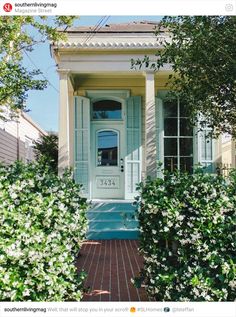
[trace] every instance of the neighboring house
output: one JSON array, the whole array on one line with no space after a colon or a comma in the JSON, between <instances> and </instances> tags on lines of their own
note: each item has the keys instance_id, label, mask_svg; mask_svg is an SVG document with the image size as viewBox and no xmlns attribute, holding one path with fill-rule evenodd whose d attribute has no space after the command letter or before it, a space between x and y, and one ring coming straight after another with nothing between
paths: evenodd
<instances>
[{"instance_id":1,"label":"neighboring house","mask_svg":"<svg viewBox=\"0 0 236 317\"><path fill-rule=\"evenodd\" d=\"M33 146L33 142L40 138L42 136L48 134L25 113L21 112L18 117L13 119L7 118L7 120L0 119L0 162L4 163L9 164L17 160L21 160L25 162L29 162L35 159Z\"/></svg>"},{"instance_id":2,"label":"neighboring house","mask_svg":"<svg viewBox=\"0 0 236 317\"><path fill-rule=\"evenodd\" d=\"M92 27L83 27L66 29L67 41L52 44L52 52L57 64L60 78L59 168L60 171L69 166L73 167L76 181L83 184L84 195L91 199L132 199L136 194L136 184L148 176L155 177L160 174L157 167L160 160L165 168L171 170L176 168L186 171L192 171L195 164L202 164L207 172L215 172L216 164L235 164L235 147L230 137L223 136L216 140L206 139L207 128L200 133L197 128L188 127L187 107L182 100L166 101L167 88L166 83L171 72L171 65L166 65L157 72L151 71L144 68L137 70L131 69L131 59L137 59L147 55L155 62L157 49L162 49L161 39L170 40L169 36L165 32L157 39L153 32L156 23L143 21L126 24L108 25L93 33Z\"/></svg>"}]
</instances>

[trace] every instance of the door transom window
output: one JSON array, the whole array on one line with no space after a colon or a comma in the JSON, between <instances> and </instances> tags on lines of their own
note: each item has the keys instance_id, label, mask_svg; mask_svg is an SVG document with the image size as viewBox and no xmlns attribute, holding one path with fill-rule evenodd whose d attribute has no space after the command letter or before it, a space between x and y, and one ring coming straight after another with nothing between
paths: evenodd
<instances>
[{"instance_id":1,"label":"door transom window","mask_svg":"<svg viewBox=\"0 0 236 317\"><path fill-rule=\"evenodd\" d=\"M122 103L114 100L100 100L95 102L92 105L92 119L95 120L121 120L122 118Z\"/></svg>"}]
</instances>

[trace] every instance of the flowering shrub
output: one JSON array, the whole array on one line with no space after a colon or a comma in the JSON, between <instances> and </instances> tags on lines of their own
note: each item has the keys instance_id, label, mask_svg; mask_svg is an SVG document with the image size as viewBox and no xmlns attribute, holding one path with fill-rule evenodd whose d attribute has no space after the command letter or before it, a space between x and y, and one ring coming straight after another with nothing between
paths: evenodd
<instances>
[{"instance_id":1,"label":"flowering shrub","mask_svg":"<svg viewBox=\"0 0 236 317\"><path fill-rule=\"evenodd\" d=\"M79 250L87 228L87 221L85 217L86 206L86 200L80 197L80 186L75 184L68 173L61 178L56 175L47 167L39 163L34 163L27 165L18 162L8 167L0 166L0 301L64 301L81 300L85 272L78 274L74 265L75 257Z\"/></svg>"},{"instance_id":2,"label":"flowering shrub","mask_svg":"<svg viewBox=\"0 0 236 317\"><path fill-rule=\"evenodd\" d=\"M222 177L205 174L199 172L193 175L182 174L177 172L173 175L166 173L164 179L149 180L144 184L140 184L141 197L139 202L140 206L138 214L141 233L140 250L144 257L144 268L139 277L135 279L136 284L143 282L149 294L159 301L231 301L235 300L236 283L235 250L236 237L235 232L236 186L236 172L233 172L227 180Z\"/></svg>"}]
</instances>

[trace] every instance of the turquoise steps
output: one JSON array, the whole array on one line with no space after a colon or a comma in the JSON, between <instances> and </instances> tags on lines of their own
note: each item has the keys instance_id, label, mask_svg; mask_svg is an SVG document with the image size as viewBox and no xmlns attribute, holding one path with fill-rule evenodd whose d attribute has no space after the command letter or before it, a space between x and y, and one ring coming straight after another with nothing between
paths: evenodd
<instances>
[{"instance_id":1,"label":"turquoise steps","mask_svg":"<svg viewBox=\"0 0 236 317\"><path fill-rule=\"evenodd\" d=\"M132 203L133 202L121 202L123 203L115 202L92 202L92 205L90 211L94 211L94 212L98 210L99 211L121 211L119 212L126 211L126 212L129 211L134 212L136 208Z\"/></svg>"},{"instance_id":2,"label":"turquoise steps","mask_svg":"<svg viewBox=\"0 0 236 317\"><path fill-rule=\"evenodd\" d=\"M138 221L135 214L136 207L130 202L104 202L92 202L91 207L87 213L87 217L89 221L89 229L87 233L87 239L93 240L114 239L138 239L139 235L138 225Z\"/></svg>"},{"instance_id":3,"label":"turquoise steps","mask_svg":"<svg viewBox=\"0 0 236 317\"><path fill-rule=\"evenodd\" d=\"M119 220L115 220L111 221L107 220L99 220L95 221L91 221L89 224L90 231L91 230L114 230L133 229L137 229L138 225L138 221L136 220L132 221L128 221L122 222Z\"/></svg>"},{"instance_id":4,"label":"turquoise steps","mask_svg":"<svg viewBox=\"0 0 236 317\"><path fill-rule=\"evenodd\" d=\"M124 211L126 210L118 211L115 210L111 211L103 211L97 210L95 211L91 210L93 211L88 211L87 216L88 220L91 221L100 220L109 221L113 221L117 220L122 221L129 220L133 220L135 216L135 212L133 211Z\"/></svg>"},{"instance_id":5,"label":"turquoise steps","mask_svg":"<svg viewBox=\"0 0 236 317\"><path fill-rule=\"evenodd\" d=\"M92 240L101 240L120 239L126 239L131 240L140 238L139 237L139 231L137 230L102 230L104 231L98 230L100 231L94 230L90 230L87 235L87 239Z\"/></svg>"}]
</instances>

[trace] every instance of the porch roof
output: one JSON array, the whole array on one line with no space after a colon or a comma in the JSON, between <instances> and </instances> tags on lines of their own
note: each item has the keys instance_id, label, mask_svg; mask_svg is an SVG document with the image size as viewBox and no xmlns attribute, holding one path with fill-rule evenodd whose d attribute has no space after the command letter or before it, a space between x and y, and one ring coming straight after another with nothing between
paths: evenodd
<instances>
[{"instance_id":1,"label":"porch roof","mask_svg":"<svg viewBox=\"0 0 236 317\"><path fill-rule=\"evenodd\" d=\"M170 37L166 30L163 29L161 33L157 36L155 34L155 30L158 25L158 21L138 21L140 22L135 22L116 24L108 24L100 28L95 26L77 27L68 28L67 30L62 30L67 36L67 40L52 44L52 48L71 50L85 49L86 50L100 50L135 49L143 50L161 48L163 41L168 41Z\"/></svg>"},{"instance_id":2,"label":"porch roof","mask_svg":"<svg viewBox=\"0 0 236 317\"><path fill-rule=\"evenodd\" d=\"M132 21L134 22L125 23L113 24L109 24L109 23L104 26L96 28L96 26L88 26L72 27L67 29L66 32L69 33L89 33L93 32L100 33L133 33L131 32L138 33L153 33L158 25L158 21ZM164 28L163 31L164 33Z\"/></svg>"}]
</instances>

